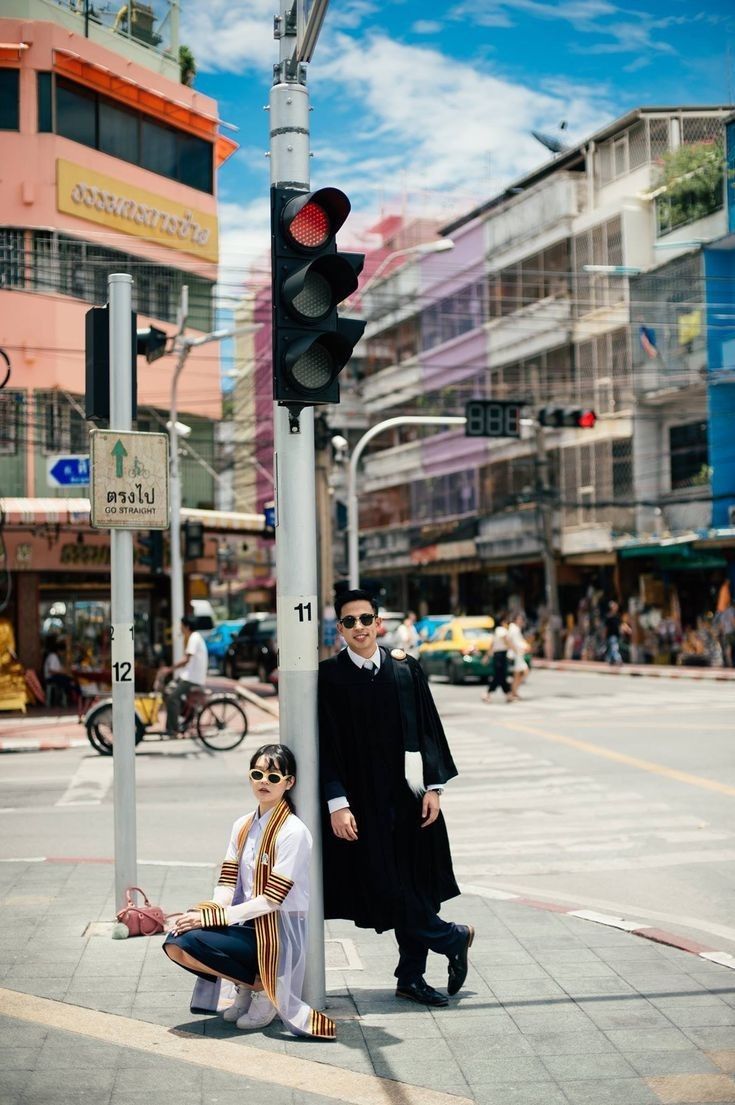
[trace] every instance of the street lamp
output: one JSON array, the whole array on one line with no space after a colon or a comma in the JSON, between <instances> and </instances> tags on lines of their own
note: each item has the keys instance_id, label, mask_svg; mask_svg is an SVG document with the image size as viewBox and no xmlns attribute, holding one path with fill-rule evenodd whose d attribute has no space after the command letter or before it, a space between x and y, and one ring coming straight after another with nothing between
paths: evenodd
<instances>
[{"instance_id":1,"label":"street lamp","mask_svg":"<svg viewBox=\"0 0 735 1105\"><path fill-rule=\"evenodd\" d=\"M184 589L181 550L181 484L179 454L179 437L188 436L182 423L177 421L177 391L179 378L191 350L208 343L222 341L241 333L252 332L260 329L260 324L245 325L236 329L220 329L198 337L188 337L183 333L188 307L188 290L185 286L182 290L182 303L180 328L175 340L174 349L178 354L171 386L170 415L167 424L170 437L170 494L171 500L170 521L171 615L172 659L175 664L183 657L183 644L181 634L181 619L184 613Z\"/></svg>"},{"instance_id":2,"label":"street lamp","mask_svg":"<svg viewBox=\"0 0 735 1105\"><path fill-rule=\"evenodd\" d=\"M442 425L448 426L457 425L465 425L467 420L464 416L399 416L382 421L371 428L358 440L351 455L348 470L348 518L347 527L349 583L350 589L359 588L358 509L356 486L357 465L364 449L371 439L385 430L398 425L415 424Z\"/></svg>"},{"instance_id":3,"label":"street lamp","mask_svg":"<svg viewBox=\"0 0 735 1105\"><path fill-rule=\"evenodd\" d=\"M447 252L453 250L455 245L454 240L447 238L440 238L428 242L410 246L390 252L381 260L376 269L359 289L359 294L363 294L367 288L381 276L387 267L395 258L414 254L423 255Z\"/></svg>"}]
</instances>

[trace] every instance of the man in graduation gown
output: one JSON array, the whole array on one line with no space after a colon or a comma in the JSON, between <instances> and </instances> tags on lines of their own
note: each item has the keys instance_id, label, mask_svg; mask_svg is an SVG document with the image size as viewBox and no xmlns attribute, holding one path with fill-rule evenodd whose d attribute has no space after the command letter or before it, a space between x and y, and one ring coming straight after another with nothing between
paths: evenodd
<instances>
[{"instance_id":1,"label":"man in graduation gown","mask_svg":"<svg viewBox=\"0 0 735 1105\"><path fill-rule=\"evenodd\" d=\"M442 786L457 774L429 687L418 662L399 649L389 650L378 647L379 611L368 591L352 590L337 596L336 614L347 648L319 665L320 766L325 820L323 837L325 917L351 919L359 926L383 931L394 928L399 948L396 995L429 1006L447 1005L447 998L423 980L429 949L448 958L448 994L456 994L466 979L468 950L474 936L473 927L445 922L438 914L442 902L458 895L445 824L440 809Z\"/></svg>"}]
</instances>

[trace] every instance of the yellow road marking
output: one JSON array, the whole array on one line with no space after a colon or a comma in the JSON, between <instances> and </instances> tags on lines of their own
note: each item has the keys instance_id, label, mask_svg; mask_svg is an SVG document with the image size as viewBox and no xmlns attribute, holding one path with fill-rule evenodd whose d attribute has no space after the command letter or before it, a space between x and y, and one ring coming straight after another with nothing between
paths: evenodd
<instances>
[{"instance_id":1,"label":"yellow road marking","mask_svg":"<svg viewBox=\"0 0 735 1105\"><path fill-rule=\"evenodd\" d=\"M504 721L503 726L510 730L524 732L541 737L546 740L555 741L586 752L691 785L735 797L735 787L660 764L639 758L563 734L550 732L536 727L508 721Z\"/></svg>"},{"instance_id":2,"label":"yellow road marking","mask_svg":"<svg viewBox=\"0 0 735 1105\"><path fill-rule=\"evenodd\" d=\"M166 1058L242 1076L260 1082L312 1093L351 1105L473 1105L469 1099L380 1077L350 1071L321 1062L279 1054L235 1042L208 1038L150 1023L0 988L0 1014ZM268 1078L267 1071L277 1071L277 1078Z\"/></svg>"}]
</instances>

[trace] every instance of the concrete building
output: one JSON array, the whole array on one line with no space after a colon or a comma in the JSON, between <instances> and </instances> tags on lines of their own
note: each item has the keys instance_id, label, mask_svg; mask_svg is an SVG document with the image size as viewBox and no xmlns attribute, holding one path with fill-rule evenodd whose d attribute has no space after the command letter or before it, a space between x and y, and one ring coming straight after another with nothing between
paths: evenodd
<instances>
[{"instance_id":1,"label":"concrete building","mask_svg":"<svg viewBox=\"0 0 735 1105\"><path fill-rule=\"evenodd\" d=\"M216 169L237 145L221 133L216 103L180 80L177 3L160 0L127 4L108 12L97 6L47 0L5 0L0 27L0 210L0 347L11 372L0 395L0 486L3 507L0 573L9 586L0 588L1 615L12 618L21 661L39 669L43 634L51 628L67 638L74 661L85 657L100 666L109 614L109 543L106 533L89 529L88 487L66 483L72 470L58 460L85 456L89 448L84 413L84 319L89 306L106 302L108 273L124 271L134 275L133 299L140 329L152 324L174 335L183 285L189 288L188 329L207 333L215 328L215 285L218 256ZM222 413L218 346L208 345L192 352L178 386L178 416L192 428L183 459L183 502L192 517L215 504L212 474L193 454L212 464L215 423ZM136 609L141 649L163 639L168 618L165 580L143 565L144 545L137 543ZM174 357L168 356L151 365L138 358L138 429L162 430L169 405ZM210 514L204 516L209 531L217 533ZM214 564L216 537L207 554ZM206 563L189 566L206 573Z\"/></svg>"},{"instance_id":2,"label":"concrete building","mask_svg":"<svg viewBox=\"0 0 735 1105\"><path fill-rule=\"evenodd\" d=\"M441 229L456 245L450 254L411 258L372 284L363 297L368 323L365 336L363 399L370 421L404 413L464 413L464 402L473 397L520 399L534 413L548 404L592 407L599 417L594 430L546 431L556 506L554 524L562 611L572 612L591 586L612 597L620 591L618 549L649 523L641 482L654 476L647 377L651 361L641 346L628 280L653 281L660 288L657 269L689 251L691 239L711 241L727 230L721 181L702 202L678 203L676 180L722 145L727 108L717 107L636 109ZM475 613L511 602L535 611L542 605L543 585L535 448L532 439L469 439L463 431L407 430L397 432L388 449L383 442L365 458L360 499L363 579L384 590L386 606ZM707 407L702 381L697 407L681 412L683 422L694 422ZM695 339L684 371L689 377L698 371Z\"/></svg>"}]
</instances>

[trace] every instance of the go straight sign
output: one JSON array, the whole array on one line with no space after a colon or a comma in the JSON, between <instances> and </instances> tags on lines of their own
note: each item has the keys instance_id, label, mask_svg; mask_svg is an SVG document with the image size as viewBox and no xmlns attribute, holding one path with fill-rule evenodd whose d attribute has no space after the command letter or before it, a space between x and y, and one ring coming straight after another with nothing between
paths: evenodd
<instances>
[{"instance_id":1,"label":"go straight sign","mask_svg":"<svg viewBox=\"0 0 735 1105\"><path fill-rule=\"evenodd\" d=\"M165 529L169 527L168 436L164 434L93 430L90 435L91 474L91 525L96 528L147 529Z\"/></svg>"}]
</instances>

